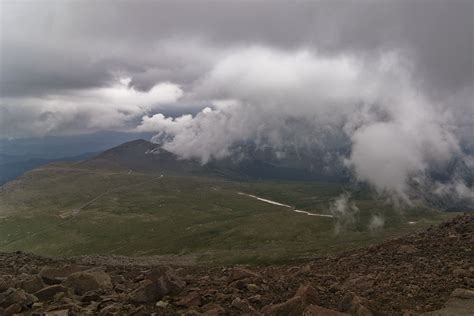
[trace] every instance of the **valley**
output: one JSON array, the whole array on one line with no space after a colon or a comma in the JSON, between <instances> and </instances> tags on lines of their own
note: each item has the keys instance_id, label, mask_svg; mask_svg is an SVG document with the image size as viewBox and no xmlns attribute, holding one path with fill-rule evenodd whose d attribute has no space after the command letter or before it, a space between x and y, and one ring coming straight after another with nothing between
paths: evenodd
<instances>
[{"instance_id":1,"label":"valley","mask_svg":"<svg viewBox=\"0 0 474 316\"><path fill-rule=\"evenodd\" d=\"M68 256L96 254L139 256L182 256L191 259L194 264L269 263L300 261L309 258L368 245L434 224L456 215L416 206L411 209L396 210L387 206L385 201L374 197L367 188L357 188L346 183L317 181L269 180L229 177L226 169L210 170L193 163L173 159L167 154L145 154L154 144L139 141L124 144L94 158L78 162L58 162L33 170L0 188L0 252L21 250L43 255L63 255ZM358 208L350 222L338 234L335 230L336 224L340 219L329 211L337 198L344 193L350 193L351 200ZM374 230L370 223L374 215L384 218L384 226Z\"/></svg>"}]
</instances>

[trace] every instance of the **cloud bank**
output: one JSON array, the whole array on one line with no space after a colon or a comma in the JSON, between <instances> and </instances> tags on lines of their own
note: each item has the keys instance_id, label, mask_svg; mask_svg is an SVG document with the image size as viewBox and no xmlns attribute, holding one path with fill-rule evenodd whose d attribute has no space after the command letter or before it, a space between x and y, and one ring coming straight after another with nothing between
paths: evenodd
<instances>
[{"instance_id":1,"label":"cloud bank","mask_svg":"<svg viewBox=\"0 0 474 316\"><path fill-rule=\"evenodd\" d=\"M19 98L2 98L0 110L0 133L12 137L17 137L35 135L40 136L58 133L80 133L86 131L90 132L99 130L126 129L128 125L133 124L146 113L155 111L163 105L174 103L184 94L179 85L166 82L156 84L148 92L140 91L130 86L130 78L117 78L117 82L110 86L37 97Z\"/></svg>"},{"instance_id":2,"label":"cloud bank","mask_svg":"<svg viewBox=\"0 0 474 316\"><path fill-rule=\"evenodd\" d=\"M329 151L331 141L335 139L346 139L350 145L350 154L344 160L346 166L353 169L358 179L372 183L380 192L389 191L405 196L408 190L407 181L411 176L421 174L434 164L444 164L460 152L459 141L455 133L455 122L448 109L434 103L419 91L411 75L409 67L401 57L394 53L381 54L377 60L369 62L350 55L324 56L308 50L280 51L264 47L253 47L237 50L218 60L211 70L202 76L188 93L188 97L201 100L211 105L194 116L186 115L175 118L158 114L144 117L137 130L157 132L160 140L167 136L163 143L164 148L184 158L199 158L204 164L213 159L220 159L230 155L232 146L240 142L253 142L260 146L270 146L276 151L284 151L289 147L318 147Z\"/></svg>"}]
</instances>

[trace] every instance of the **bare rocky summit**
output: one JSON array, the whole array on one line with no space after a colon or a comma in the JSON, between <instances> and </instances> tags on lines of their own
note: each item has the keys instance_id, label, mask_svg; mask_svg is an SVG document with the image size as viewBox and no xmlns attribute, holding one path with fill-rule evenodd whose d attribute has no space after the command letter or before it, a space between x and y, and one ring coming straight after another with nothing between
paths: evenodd
<instances>
[{"instance_id":1,"label":"bare rocky summit","mask_svg":"<svg viewBox=\"0 0 474 316\"><path fill-rule=\"evenodd\" d=\"M387 241L381 244L293 265L263 266L231 266L223 267L164 265L149 259L141 263L121 257L102 257L58 258L44 257L18 252L0 254L0 315L177 315L335 315L474 315L474 214L468 214L415 234Z\"/></svg>"}]
</instances>

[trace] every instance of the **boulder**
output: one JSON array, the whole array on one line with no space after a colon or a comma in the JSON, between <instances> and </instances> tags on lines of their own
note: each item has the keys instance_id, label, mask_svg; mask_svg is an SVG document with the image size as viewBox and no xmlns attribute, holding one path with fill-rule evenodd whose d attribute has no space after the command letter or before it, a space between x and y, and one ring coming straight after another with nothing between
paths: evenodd
<instances>
[{"instance_id":1,"label":"boulder","mask_svg":"<svg viewBox=\"0 0 474 316\"><path fill-rule=\"evenodd\" d=\"M308 305L303 312L303 316L347 316L351 315L341 312L324 308L320 306L314 305Z\"/></svg>"},{"instance_id":2,"label":"boulder","mask_svg":"<svg viewBox=\"0 0 474 316\"><path fill-rule=\"evenodd\" d=\"M418 250L415 246L411 245L400 245L397 250L397 254L412 254L417 252Z\"/></svg>"},{"instance_id":3,"label":"boulder","mask_svg":"<svg viewBox=\"0 0 474 316\"><path fill-rule=\"evenodd\" d=\"M125 313L123 310L123 306L122 305L118 303L114 303L103 308L97 315L102 316L122 315L126 315L129 313Z\"/></svg>"},{"instance_id":4,"label":"boulder","mask_svg":"<svg viewBox=\"0 0 474 316\"><path fill-rule=\"evenodd\" d=\"M176 295L181 292L186 285L186 283L183 279L176 275L172 269L168 267L157 267L153 269L146 272L145 273L144 277L149 280L163 284L168 290L170 295Z\"/></svg>"},{"instance_id":5,"label":"boulder","mask_svg":"<svg viewBox=\"0 0 474 316\"><path fill-rule=\"evenodd\" d=\"M456 288L451 294L452 298L453 297L464 299L474 299L474 291L472 290L460 288Z\"/></svg>"},{"instance_id":6,"label":"boulder","mask_svg":"<svg viewBox=\"0 0 474 316\"><path fill-rule=\"evenodd\" d=\"M166 309L169 305L170 304L166 301L161 300L159 301L154 305L157 307L161 309Z\"/></svg>"},{"instance_id":7,"label":"boulder","mask_svg":"<svg viewBox=\"0 0 474 316\"><path fill-rule=\"evenodd\" d=\"M253 278L260 278L260 275L249 270L244 268L237 267L232 269L231 277L231 281L242 280L240 279L248 278L252 279Z\"/></svg>"},{"instance_id":8,"label":"boulder","mask_svg":"<svg viewBox=\"0 0 474 316\"><path fill-rule=\"evenodd\" d=\"M81 272L77 272L70 274L67 278L63 283L66 287L71 287L77 295L82 295L87 292L101 289L106 290L112 289L112 284L110 276L106 272L102 271L85 271Z\"/></svg>"},{"instance_id":9,"label":"boulder","mask_svg":"<svg viewBox=\"0 0 474 316\"><path fill-rule=\"evenodd\" d=\"M372 314L369 310L364 304L365 303L363 299L351 292L349 292L344 296L339 305L339 309L352 315L363 316L371 316Z\"/></svg>"},{"instance_id":10,"label":"boulder","mask_svg":"<svg viewBox=\"0 0 474 316\"><path fill-rule=\"evenodd\" d=\"M38 298L34 295L27 293L26 294L26 299L23 303L23 305L30 307L37 302L38 302Z\"/></svg>"},{"instance_id":11,"label":"boulder","mask_svg":"<svg viewBox=\"0 0 474 316\"><path fill-rule=\"evenodd\" d=\"M452 273L453 273L454 276L459 278L468 277L470 276L470 272L468 270L460 268L456 268L458 269L454 269Z\"/></svg>"},{"instance_id":12,"label":"boulder","mask_svg":"<svg viewBox=\"0 0 474 316\"><path fill-rule=\"evenodd\" d=\"M369 290L373 288L375 283L374 276L370 275L362 275L360 276L354 276L345 281L342 287L346 289L348 289L360 291L365 291Z\"/></svg>"},{"instance_id":13,"label":"boulder","mask_svg":"<svg viewBox=\"0 0 474 316\"><path fill-rule=\"evenodd\" d=\"M296 296L282 303L270 305L263 308L264 315L281 316L302 315L304 309L304 305L301 297Z\"/></svg>"},{"instance_id":14,"label":"boulder","mask_svg":"<svg viewBox=\"0 0 474 316\"><path fill-rule=\"evenodd\" d=\"M246 284L246 289L251 292L257 292L259 291L259 287L255 284L251 284L253 283L249 284Z\"/></svg>"},{"instance_id":15,"label":"boulder","mask_svg":"<svg viewBox=\"0 0 474 316\"><path fill-rule=\"evenodd\" d=\"M0 306L5 307L5 308L13 304L23 304L27 299L26 292L25 294L24 290L11 288L4 293L5 297L4 298L0 303Z\"/></svg>"},{"instance_id":16,"label":"boulder","mask_svg":"<svg viewBox=\"0 0 474 316\"><path fill-rule=\"evenodd\" d=\"M71 274L80 271L84 270L84 267L79 266L75 265L65 265L60 267L51 267L47 266L42 268L39 273L44 282L49 285L58 284L62 282Z\"/></svg>"},{"instance_id":17,"label":"boulder","mask_svg":"<svg viewBox=\"0 0 474 316\"><path fill-rule=\"evenodd\" d=\"M61 309L63 310L50 311L45 313L45 316L67 316L69 315L69 311L66 309Z\"/></svg>"},{"instance_id":18,"label":"boulder","mask_svg":"<svg viewBox=\"0 0 474 316\"><path fill-rule=\"evenodd\" d=\"M216 316L221 315L225 313L225 311L220 305L213 303L208 303L201 307L201 309L203 312L202 316L203 315L210 316Z\"/></svg>"},{"instance_id":19,"label":"boulder","mask_svg":"<svg viewBox=\"0 0 474 316\"><path fill-rule=\"evenodd\" d=\"M54 298L55 295L59 293L65 293L67 289L64 286L57 284L49 286L48 286L34 293L35 296L41 301L48 301Z\"/></svg>"},{"instance_id":20,"label":"boulder","mask_svg":"<svg viewBox=\"0 0 474 316\"><path fill-rule=\"evenodd\" d=\"M186 307L198 306L201 305L201 296L198 292L194 291L188 293L174 304L177 304L175 305Z\"/></svg>"},{"instance_id":21,"label":"boulder","mask_svg":"<svg viewBox=\"0 0 474 316\"><path fill-rule=\"evenodd\" d=\"M9 275L0 275L0 293L5 291L9 289L10 288L14 287L14 281L13 276Z\"/></svg>"},{"instance_id":22,"label":"boulder","mask_svg":"<svg viewBox=\"0 0 474 316\"><path fill-rule=\"evenodd\" d=\"M80 301L83 302L89 303L93 301L100 301L101 299L100 294L102 294L98 291L90 291L81 296Z\"/></svg>"},{"instance_id":23,"label":"boulder","mask_svg":"<svg viewBox=\"0 0 474 316\"><path fill-rule=\"evenodd\" d=\"M18 282L17 287L21 288L27 292L28 293L34 293L45 287L45 285L42 278L38 275L31 275Z\"/></svg>"},{"instance_id":24,"label":"boulder","mask_svg":"<svg viewBox=\"0 0 474 316\"><path fill-rule=\"evenodd\" d=\"M301 315L307 306L312 305L317 305L319 302L319 296L317 291L311 285L307 284L299 288L295 294L294 297L282 303L278 304L271 305L264 308L264 313L270 315Z\"/></svg>"},{"instance_id":25,"label":"boulder","mask_svg":"<svg viewBox=\"0 0 474 316\"><path fill-rule=\"evenodd\" d=\"M6 316L12 316L21 312L22 308L20 304L16 303L11 305L5 309L4 314Z\"/></svg>"},{"instance_id":26,"label":"boulder","mask_svg":"<svg viewBox=\"0 0 474 316\"><path fill-rule=\"evenodd\" d=\"M309 305L313 304L316 305L320 302L318 293L312 286L308 284L309 285L302 286L298 289L295 295L296 296L301 297L302 301L305 305Z\"/></svg>"},{"instance_id":27,"label":"boulder","mask_svg":"<svg viewBox=\"0 0 474 316\"><path fill-rule=\"evenodd\" d=\"M145 280L140 283L140 286L129 294L128 297L129 300L134 303L149 303L154 302L162 298L169 293L169 290L164 283L160 280L156 281L149 280Z\"/></svg>"},{"instance_id":28,"label":"boulder","mask_svg":"<svg viewBox=\"0 0 474 316\"><path fill-rule=\"evenodd\" d=\"M186 282L184 281L179 277L174 274L170 271L169 271L163 275L160 279L159 281L163 283L168 290L170 295L176 295L180 293L186 285Z\"/></svg>"},{"instance_id":29,"label":"boulder","mask_svg":"<svg viewBox=\"0 0 474 316\"><path fill-rule=\"evenodd\" d=\"M243 313L249 313L255 310L253 308L246 299L242 299L238 297L231 302L231 306L236 309Z\"/></svg>"}]
</instances>

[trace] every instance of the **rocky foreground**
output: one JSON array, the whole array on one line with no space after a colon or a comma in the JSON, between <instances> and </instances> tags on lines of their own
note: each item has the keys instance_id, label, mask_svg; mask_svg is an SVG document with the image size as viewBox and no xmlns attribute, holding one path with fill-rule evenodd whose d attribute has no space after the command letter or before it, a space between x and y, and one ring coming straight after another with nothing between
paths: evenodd
<instances>
[{"instance_id":1,"label":"rocky foreground","mask_svg":"<svg viewBox=\"0 0 474 316\"><path fill-rule=\"evenodd\" d=\"M114 257L105 260L101 257L86 257L70 259L41 257L22 253L0 253L0 315L173 315L177 314L192 315L362 315L413 315L426 313L430 315L474 315L474 213L458 217L437 227L432 227L425 231L385 242L379 245L347 252L336 256L326 257L291 266L178 267L157 265L148 261L140 264Z\"/></svg>"}]
</instances>

